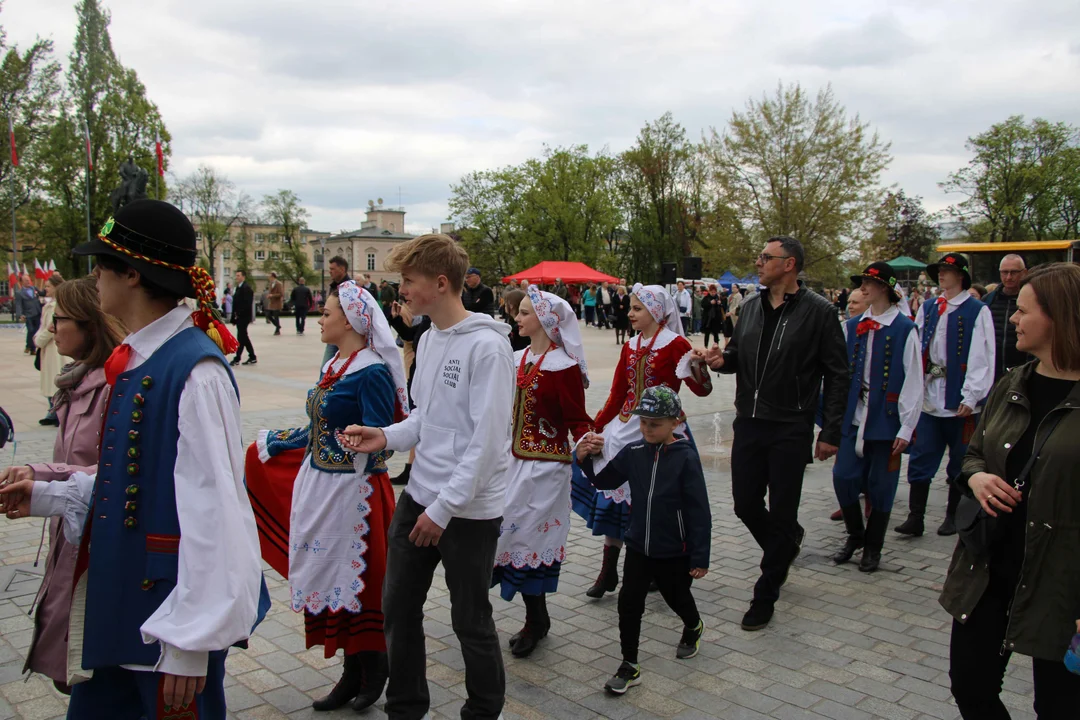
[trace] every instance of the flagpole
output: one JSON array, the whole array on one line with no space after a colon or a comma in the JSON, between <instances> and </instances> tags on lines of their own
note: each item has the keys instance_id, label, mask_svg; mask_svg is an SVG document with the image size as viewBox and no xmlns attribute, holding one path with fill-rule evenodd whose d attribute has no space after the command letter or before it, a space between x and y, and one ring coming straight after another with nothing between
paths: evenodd
<instances>
[{"instance_id":1,"label":"flagpole","mask_svg":"<svg viewBox=\"0 0 1080 720\"><path fill-rule=\"evenodd\" d=\"M85 202L87 239L88 243L92 241L91 223L90 192L90 139L88 121L84 119L84 123L86 150ZM92 273L91 256L87 255L87 274Z\"/></svg>"},{"instance_id":2,"label":"flagpole","mask_svg":"<svg viewBox=\"0 0 1080 720\"><path fill-rule=\"evenodd\" d=\"M12 227L12 259L17 263L18 252L17 247L16 218L16 202L15 198L16 194L15 169L18 164L17 152L15 146L13 119L9 115L9 140L11 144L11 156L12 160L11 177L11 205ZM14 288L11 288L11 293L13 297L15 293Z\"/></svg>"}]
</instances>

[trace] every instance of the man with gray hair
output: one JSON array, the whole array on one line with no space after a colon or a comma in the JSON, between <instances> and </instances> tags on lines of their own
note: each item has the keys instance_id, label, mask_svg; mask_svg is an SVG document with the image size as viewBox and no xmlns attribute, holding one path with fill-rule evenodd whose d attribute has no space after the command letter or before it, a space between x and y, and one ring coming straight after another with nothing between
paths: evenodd
<instances>
[{"instance_id":1,"label":"man with gray hair","mask_svg":"<svg viewBox=\"0 0 1080 720\"><path fill-rule=\"evenodd\" d=\"M1027 362L1031 357L1016 348L1017 339L1015 326L1009 320L1016 310L1020 284L1026 275L1026 265L1024 259L1019 254L1008 254L1002 258L999 267L1001 284L983 298L983 302L989 307L995 332L996 361L994 378L995 382L1012 369Z\"/></svg>"}]
</instances>

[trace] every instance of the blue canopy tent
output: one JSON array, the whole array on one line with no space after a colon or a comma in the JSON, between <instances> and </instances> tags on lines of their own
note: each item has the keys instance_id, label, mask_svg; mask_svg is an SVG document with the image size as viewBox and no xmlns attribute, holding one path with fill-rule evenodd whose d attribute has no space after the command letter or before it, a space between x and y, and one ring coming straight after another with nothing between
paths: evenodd
<instances>
[{"instance_id":1,"label":"blue canopy tent","mask_svg":"<svg viewBox=\"0 0 1080 720\"><path fill-rule=\"evenodd\" d=\"M725 288L725 289L730 290L732 284L740 282L739 281L738 277L728 270L717 280L717 283Z\"/></svg>"},{"instance_id":2,"label":"blue canopy tent","mask_svg":"<svg viewBox=\"0 0 1080 720\"><path fill-rule=\"evenodd\" d=\"M759 284L759 279L757 275L747 275L747 276L737 281L739 285L751 285L756 289Z\"/></svg>"}]
</instances>

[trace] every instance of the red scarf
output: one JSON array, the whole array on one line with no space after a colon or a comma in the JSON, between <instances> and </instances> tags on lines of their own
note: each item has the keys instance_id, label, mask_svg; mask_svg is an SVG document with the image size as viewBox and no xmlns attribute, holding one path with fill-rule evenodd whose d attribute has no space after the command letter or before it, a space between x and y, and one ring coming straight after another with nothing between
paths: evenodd
<instances>
[{"instance_id":1,"label":"red scarf","mask_svg":"<svg viewBox=\"0 0 1080 720\"><path fill-rule=\"evenodd\" d=\"M114 349L104 364L104 368L106 375L106 383L114 388L119 375L126 371L130 359L134 349L129 345L125 343L118 346Z\"/></svg>"},{"instance_id":2,"label":"red scarf","mask_svg":"<svg viewBox=\"0 0 1080 720\"><path fill-rule=\"evenodd\" d=\"M869 318L866 318L857 324L856 333L858 337L866 334L871 331L875 331L881 329L881 324Z\"/></svg>"},{"instance_id":3,"label":"red scarf","mask_svg":"<svg viewBox=\"0 0 1080 720\"><path fill-rule=\"evenodd\" d=\"M937 298L938 312L939 316L946 314L948 301L945 296L940 296L942 297Z\"/></svg>"}]
</instances>

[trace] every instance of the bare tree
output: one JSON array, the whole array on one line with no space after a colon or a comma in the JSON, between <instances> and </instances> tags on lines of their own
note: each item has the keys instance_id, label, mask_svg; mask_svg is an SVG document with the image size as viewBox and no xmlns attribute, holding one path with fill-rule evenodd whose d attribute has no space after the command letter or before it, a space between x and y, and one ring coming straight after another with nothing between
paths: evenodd
<instances>
[{"instance_id":1,"label":"bare tree","mask_svg":"<svg viewBox=\"0 0 1080 720\"><path fill-rule=\"evenodd\" d=\"M232 229L243 225L254 211L254 204L251 198L243 192L238 192L230 180L210 166L201 165L194 173L178 181L170 191L171 200L183 209L198 227L202 240L200 250L204 257L211 276L215 277L217 252L226 244L231 244Z\"/></svg>"}]
</instances>

